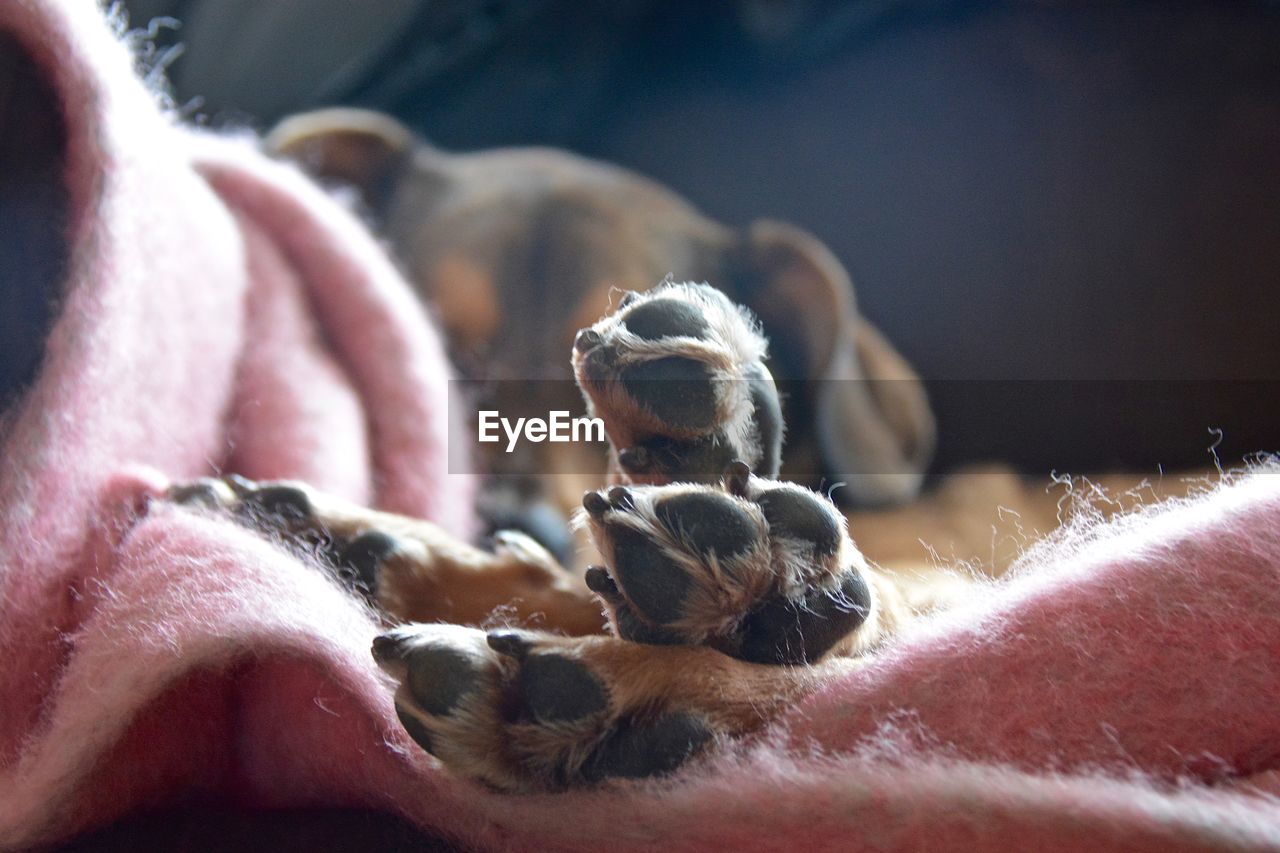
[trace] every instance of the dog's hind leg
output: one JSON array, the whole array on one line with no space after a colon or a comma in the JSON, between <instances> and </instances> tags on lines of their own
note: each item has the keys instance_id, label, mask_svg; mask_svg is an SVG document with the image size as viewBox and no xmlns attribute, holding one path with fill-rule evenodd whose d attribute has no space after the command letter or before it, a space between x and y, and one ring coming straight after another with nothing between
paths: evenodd
<instances>
[{"instance_id":1,"label":"dog's hind leg","mask_svg":"<svg viewBox=\"0 0 1280 853\"><path fill-rule=\"evenodd\" d=\"M563 570L548 552L526 535L511 531L496 533L494 550L488 552L457 539L429 522L361 507L294 482L255 482L233 476L220 479L208 478L171 486L166 498L175 503L229 515L332 568L383 610L391 621L447 622L475 625L506 621L578 635L602 632L605 621L601 606L582 582Z\"/></svg>"}]
</instances>

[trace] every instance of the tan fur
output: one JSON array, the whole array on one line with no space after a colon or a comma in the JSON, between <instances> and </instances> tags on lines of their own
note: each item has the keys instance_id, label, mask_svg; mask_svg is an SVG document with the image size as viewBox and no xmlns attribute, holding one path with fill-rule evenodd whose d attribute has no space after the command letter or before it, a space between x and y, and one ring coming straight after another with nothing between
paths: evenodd
<instances>
[{"instance_id":1,"label":"tan fur","mask_svg":"<svg viewBox=\"0 0 1280 853\"><path fill-rule=\"evenodd\" d=\"M501 326L501 312L492 278L483 267L461 254L449 254L440 259L431 270L428 286L432 301L438 312L446 331L457 346L468 348L487 347Z\"/></svg>"}]
</instances>

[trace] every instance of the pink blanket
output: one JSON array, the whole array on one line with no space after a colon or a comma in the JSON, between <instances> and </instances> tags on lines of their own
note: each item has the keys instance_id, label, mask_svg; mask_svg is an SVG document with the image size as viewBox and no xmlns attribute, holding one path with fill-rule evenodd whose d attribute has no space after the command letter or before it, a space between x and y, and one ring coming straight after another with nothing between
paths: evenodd
<instances>
[{"instance_id":1,"label":"pink blanket","mask_svg":"<svg viewBox=\"0 0 1280 853\"><path fill-rule=\"evenodd\" d=\"M503 797L457 780L411 743L396 723L388 689L367 653L376 623L321 572L233 525L148 501L167 481L225 468L253 477L294 477L467 533L472 482L446 465L447 370L436 335L401 279L356 221L295 173L263 161L249 146L174 127L135 78L130 56L91 3L12 0L0 5L0 27L29 50L59 95L68 126L68 181L73 203L70 279L38 382L10 416L0 460L0 847L55 841L147 807L203 799L253 808L356 805L385 810L477 847L523 849L748 849L1147 850L1280 847L1280 805L1265 792L1280 758L1280 480L1265 468L1192 501L1152 509L1108 526L1079 527L1030 553L1013 576L955 612L922 625L866 670L813 696L757 742L738 746L669 780L542 797Z\"/></svg>"}]
</instances>

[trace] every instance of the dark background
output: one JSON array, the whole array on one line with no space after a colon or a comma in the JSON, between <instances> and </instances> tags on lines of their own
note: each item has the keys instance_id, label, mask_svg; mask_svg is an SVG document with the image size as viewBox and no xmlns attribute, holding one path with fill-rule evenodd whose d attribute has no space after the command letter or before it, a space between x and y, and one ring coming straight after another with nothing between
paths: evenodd
<instances>
[{"instance_id":1,"label":"dark background","mask_svg":"<svg viewBox=\"0 0 1280 853\"><path fill-rule=\"evenodd\" d=\"M285 113L338 102L375 107L394 113L439 145L460 150L510 144L550 144L621 163L669 184L715 218L737 225L763 215L796 222L825 240L852 272L864 310L928 380L940 424L939 470L977 459L1003 458L1031 471L1204 466L1218 427L1223 460L1280 446L1280 347L1275 299L1280 277L1280 6L1273 3L906 2L567 0L413 0L261 2L254 0L129 0L134 26L171 14L182 26L157 23L152 65L169 68L179 109L201 121L266 127Z\"/></svg>"}]
</instances>

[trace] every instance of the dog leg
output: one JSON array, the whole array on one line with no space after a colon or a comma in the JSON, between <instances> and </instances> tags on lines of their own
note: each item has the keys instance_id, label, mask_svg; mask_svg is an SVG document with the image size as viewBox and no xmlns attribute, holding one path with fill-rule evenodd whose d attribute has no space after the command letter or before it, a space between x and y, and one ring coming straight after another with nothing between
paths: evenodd
<instances>
[{"instance_id":1,"label":"dog leg","mask_svg":"<svg viewBox=\"0 0 1280 853\"><path fill-rule=\"evenodd\" d=\"M766 666L744 663L704 647L659 647L640 645L609 637L568 638L510 629L487 632L457 625L403 625L374 640L374 658L398 683L396 710L409 736L456 773L502 790L521 792L547 791L608 780L658 776L674 770L721 738L745 734L757 729L827 677L857 667L853 660L839 659L819 668Z\"/></svg>"},{"instance_id":2,"label":"dog leg","mask_svg":"<svg viewBox=\"0 0 1280 853\"><path fill-rule=\"evenodd\" d=\"M166 496L172 502L227 514L325 562L396 621L441 621L478 625L496 617L576 635L601 632L604 622L599 605L582 583L565 572L547 551L526 535L510 531L497 533L492 553L460 541L428 522L360 507L293 482L258 483L234 476L221 479L208 478L173 486Z\"/></svg>"}]
</instances>

